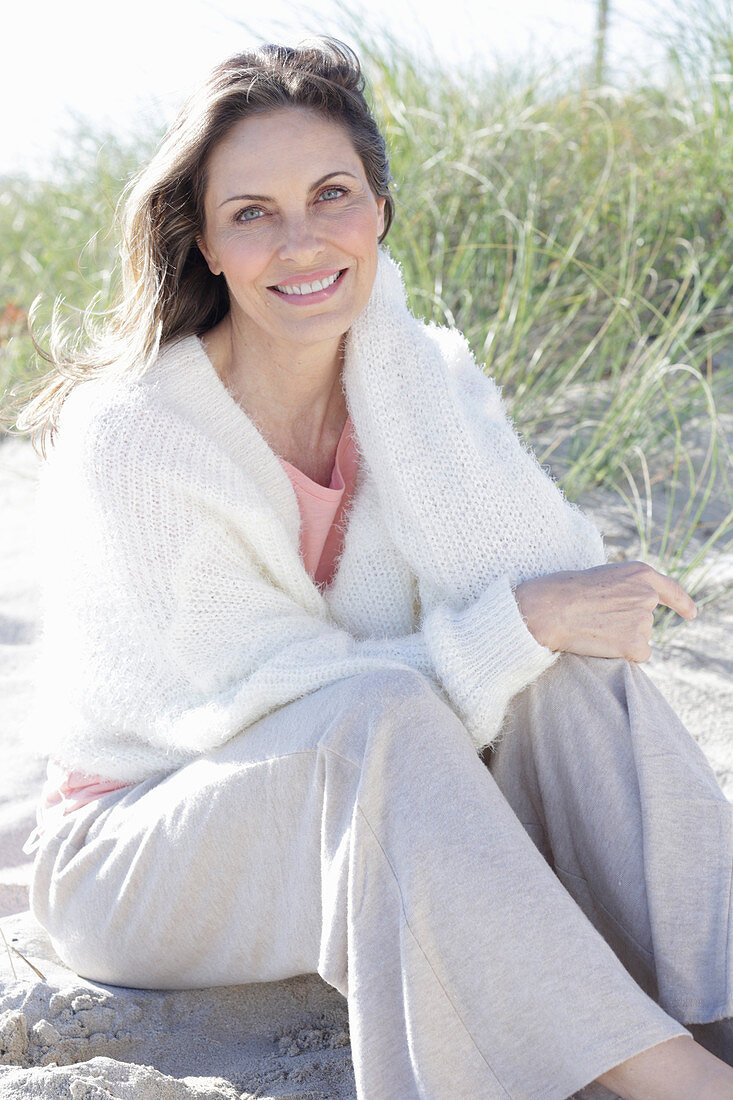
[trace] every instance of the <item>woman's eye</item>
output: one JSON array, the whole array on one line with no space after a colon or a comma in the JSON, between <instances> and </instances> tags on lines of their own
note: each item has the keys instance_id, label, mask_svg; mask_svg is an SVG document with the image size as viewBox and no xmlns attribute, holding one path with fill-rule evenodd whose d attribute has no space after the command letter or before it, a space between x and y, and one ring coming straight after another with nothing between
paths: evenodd
<instances>
[{"instance_id":1,"label":"woman's eye","mask_svg":"<svg viewBox=\"0 0 733 1100\"><path fill-rule=\"evenodd\" d=\"M264 213L261 208L255 207L249 207L238 212L235 216L235 221L241 222L258 220Z\"/></svg>"},{"instance_id":2,"label":"woman's eye","mask_svg":"<svg viewBox=\"0 0 733 1100\"><path fill-rule=\"evenodd\" d=\"M332 199L337 198L346 193L345 188L337 186L327 188L320 193L320 198L329 200Z\"/></svg>"}]
</instances>

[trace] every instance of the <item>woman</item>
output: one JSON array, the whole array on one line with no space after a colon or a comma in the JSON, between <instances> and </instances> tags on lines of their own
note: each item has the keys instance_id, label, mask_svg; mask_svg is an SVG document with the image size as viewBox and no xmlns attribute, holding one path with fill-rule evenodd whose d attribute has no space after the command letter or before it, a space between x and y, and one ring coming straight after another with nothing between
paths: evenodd
<instances>
[{"instance_id":1,"label":"woman","mask_svg":"<svg viewBox=\"0 0 733 1100\"><path fill-rule=\"evenodd\" d=\"M647 660L653 607L662 602L690 619L695 606L678 584L641 563L608 566L596 528L562 496L511 430L496 385L478 368L460 334L416 321L408 311L399 269L380 245L394 216L385 146L364 100L358 61L344 45L322 37L294 49L269 47L225 61L190 102L127 196L123 226L123 294L104 337L72 359L56 348L57 373L19 423L37 433L58 428L40 492L46 531L44 715L39 714L39 748L50 760L38 831L30 906L66 963L87 978L126 986L179 988L269 980L316 971L348 998L354 1067L359 1098L565 1097L594 1079L627 1098L733 1097L733 1071L686 1029L733 1015L730 961L731 813L703 755L635 663Z\"/></svg>"}]
</instances>

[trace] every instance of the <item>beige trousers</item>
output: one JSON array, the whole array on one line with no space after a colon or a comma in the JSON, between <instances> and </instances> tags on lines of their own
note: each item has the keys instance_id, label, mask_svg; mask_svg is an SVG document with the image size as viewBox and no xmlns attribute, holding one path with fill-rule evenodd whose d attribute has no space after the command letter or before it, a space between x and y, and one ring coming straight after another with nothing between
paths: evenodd
<instances>
[{"instance_id":1,"label":"beige trousers","mask_svg":"<svg viewBox=\"0 0 733 1100\"><path fill-rule=\"evenodd\" d=\"M501 743L481 760L459 718L421 675L407 671L364 674L327 686L279 710L183 768L111 794L70 814L36 853L30 905L62 959L82 976L105 983L148 988L180 988L267 981L315 971L347 997L358 1100L562 1100L620 1061L687 1030L681 1025L733 1015L730 891L733 863L732 812L699 748L641 669L625 662L565 655L513 701Z\"/></svg>"}]
</instances>

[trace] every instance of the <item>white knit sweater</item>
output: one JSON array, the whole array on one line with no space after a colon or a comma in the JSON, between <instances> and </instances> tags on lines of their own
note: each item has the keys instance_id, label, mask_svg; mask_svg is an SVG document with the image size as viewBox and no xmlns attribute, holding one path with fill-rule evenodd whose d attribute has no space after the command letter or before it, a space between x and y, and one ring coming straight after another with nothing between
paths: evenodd
<instances>
[{"instance_id":1,"label":"white knit sweater","mask_svg":"<svg viewBox=\"0 0 733 1100\"><path fill-rule=\"evenodd\" d=\"M336 576L323 592L309 578L299 554L299 511L293 487L275 454L220 380L196 336L168 345L139 381L105 377L78 385L63 406L59 432L41 476L39 528L43 542L44 629L34 741L38 755L52 754L69 768L131 782L174 768L227 740L275 708L338 679L371 669L415 669L427 676L461 716L478 749L496 737L509 698L549 666L557 656L537 643L521 618L511 587L531 576L605 562L601 537L590 521L566 499L513 432L495 384L477 366L461 334L417 321L408 311L399 268L382 251L373 295L348 335L343 381L361 459Z\"/></svg>"}]
</instances>

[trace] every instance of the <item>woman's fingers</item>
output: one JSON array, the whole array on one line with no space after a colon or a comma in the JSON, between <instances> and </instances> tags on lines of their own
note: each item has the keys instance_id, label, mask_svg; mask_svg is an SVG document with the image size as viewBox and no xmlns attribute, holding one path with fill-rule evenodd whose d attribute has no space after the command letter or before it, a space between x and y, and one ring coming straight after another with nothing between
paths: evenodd
<instances>
[{"instance_id":1,"label":"woman's fingers","mask_svg":"<svg viewBox=\"0 0 733 1100\"><path fill-rule=\"evenodd\" d=\"M636 564L644 567L644 580L657 592L658 602L674 610L684 618L689 620L696 617L697 611L695 603L681 585L672 578L659 572L642 562Z\"/></svg>"}]
</instances>

